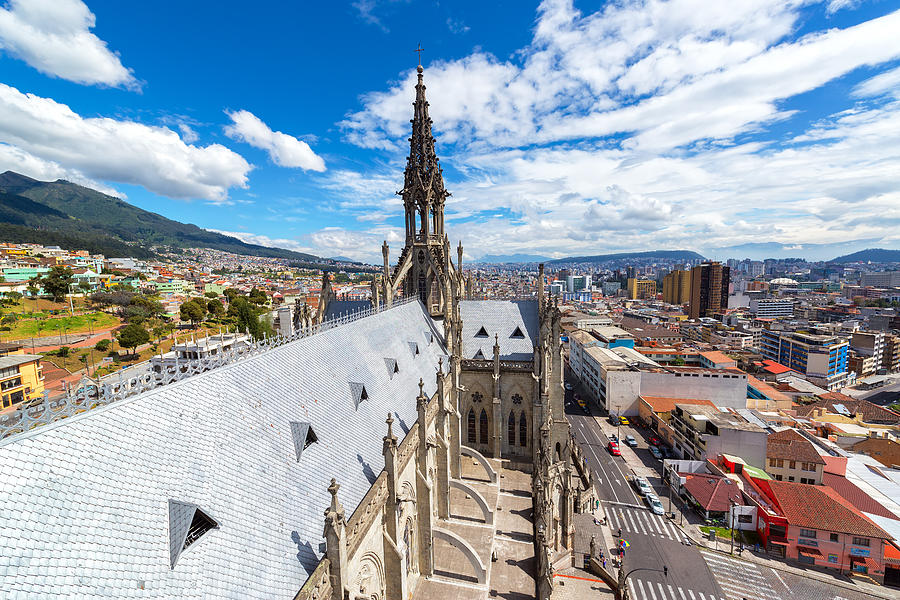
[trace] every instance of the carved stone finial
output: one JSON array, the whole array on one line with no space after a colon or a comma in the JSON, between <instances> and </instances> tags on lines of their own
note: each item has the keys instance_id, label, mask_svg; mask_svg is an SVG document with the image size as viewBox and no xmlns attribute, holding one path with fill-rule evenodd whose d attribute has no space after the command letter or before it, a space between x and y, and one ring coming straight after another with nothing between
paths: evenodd
<instances>
[{"instance_id":1,"label":"carved stone finial","mask_svg":"<svg viewBox=\"0 0 900 600\"><path fill-rule=\"evenodd\" d=\"M420 393L419 391L419 396L422 397L424 396L424 382L422 378L420 378L419 385L418 383L419 387Z\"/></svg>"},{"instance_id":2,"label":"carved stone finial","mask_svg":"<svg viewBox=\"0 0 900 600\"><path fill-rule=\"evenodd\" d=\"M388 431L387 436L389 438L393 438L392 425L394 421L393 417L392 417L391 413L388 413L386 421L385 421L388 427Z\"/></svg>"},{"instance_id":3,"label":"carved stone finial","mask_svg":"<svg viewBox=\"0 0 900 600\"><path fill-rule=\"evenodd\" d=\"M437 372L439 376L443 374L443 358L439 357L438 370Z\"/></svg>"}]
</instances>

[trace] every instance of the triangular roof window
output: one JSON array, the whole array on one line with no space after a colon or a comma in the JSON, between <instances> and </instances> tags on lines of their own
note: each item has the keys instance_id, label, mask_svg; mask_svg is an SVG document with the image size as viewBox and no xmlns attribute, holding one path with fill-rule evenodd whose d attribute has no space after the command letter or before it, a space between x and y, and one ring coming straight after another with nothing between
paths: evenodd
<instances>
[{"instance_id":1,"label":"triangular roof window","mask_svg":"<svg viewBox=\"0 0 900 600\"><path fill-rule=\"evenodd\" d=\"M293 439L297 461L299 462L303 451L310 445L318 441L311 424L307 422L294 422L290 422L292 439Z\"/></svg>"},{"instance_id":2,"label":"triangular roof window","mask_svg":"<svg viewBox=\"0 0 900 600\"><path fill-rule=\"evenodd\" d=\"M410 349L414 357L418 355L419 355L418 343L414 342L409 342Z\"/></svg>"},{"instance_id":3,"label":"triangular roof window","mask_svg":"<svg viewBox=\"0 0 900 600\"><path fill-rule=\"evenodd\" d=\"M393 377L393 375L399 373L399 370L397 360L393 358L384 358L384 362L385 362L389 377L391 380Z\"/></svg>"},{"instance_id":4,"label":"triangular roof window","mask_svg":"<svg viewBox=\"0 0 900 600\"><path fill-rule=\"evenodd\" d=\"M429 331L425 331L425 338L428 344L430 345L433 341L433 332Z\"/></svg>"},{"instance_id":5,"label":"triangular roof window","mask_svg":"<svg viewBox=\"0 0 900 600\"><path fill-rule=\"evenodd\" d=\"M513 338L522 339L526 338L520 327L517 326L513 332L510 337Z\"/></svg>"},{"instance_id":6,"label":"triangular roof window","mask_svg":"<svg viewBox=\"0 0 900 600\"><path fill-rule=\"evenodd\" d=\"M365 387L362 383L350 382L349 384L352 398L354 402L354 406L358 409L359 404L363 401L369 398Z\"/></svg>"},{"instance_id":7,"label":"triangular roof window","mask_svg":"<svg viewBox=\"0 0 900 600\"><path fill-rule=\"evenodd\" d=\"M485 359L485 355L483 353L481 349L479 349L476 353L473 358L476 359Z\"/></svg>"},{"instance_id":8,"label":"triangular roof window","mask_svg":"<svg viewBox=\"0 0 900 600\"><path fill-rule=\"evenodd\" d=\"M478 331L475 336L476 337L482 337L486 338L489 337L487 332L484 326L482 326Z\"/></svg>"},{"instance_id":9,"label":"triangular roof window","mask_svg":"<svg viewBox=\"0 0 900 600\"><path fill-rule=\"evenodd\" d=\"M170 568L174 569L175 564L183 551L209 531L218 528L218 523L197 506L193 504L170 499L168 503L169 513L169 536Z\"/></svg>"}]
</instances>

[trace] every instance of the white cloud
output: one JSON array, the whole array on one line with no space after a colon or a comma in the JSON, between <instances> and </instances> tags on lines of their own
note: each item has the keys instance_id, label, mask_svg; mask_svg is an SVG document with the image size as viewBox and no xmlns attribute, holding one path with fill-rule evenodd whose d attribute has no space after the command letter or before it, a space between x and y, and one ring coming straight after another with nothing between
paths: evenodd
<instances>
[{"instance_id":1,"label":"white cloud","mask_svg":"<svg viewBox=\"0 0 900 600\"><path fill-rule=\"evenodd\" d=\"M900 99L900 66L865 80L857 85L853 90L853 95L861 97L870 97L885 94L891 95L896 98Z\"/></svg>"},{"instance_id":2,"label":"white cloud","mask_svg":"<svg viewBox=\"0 0 900 600\"><path fill-rule=\"evenodd\" d=\"M297 167L307 170L322 172L326 169L324 160L314 152L307 143L294 137L278 131L273 131L260 119L248 111L242 110L227 113L234 123L225 127L225 133L233 139L245 142L254 147L267 151L271 160L277 165L285 167Z\"/></svg>"},{"instance_id":3,"label":"white cloud","mask_svg":"<svg viewBox=\"0 0 900 600\"><path fill-rule=\"evenodd\" d=\"M208 231L234 237L246 243L255 244L267 247L288 249L298 252L318 255L316 249L301 244L298 240L286 238L272 238L268 236L246 232L241 232L212 229L208 229Z\"/></svg>"},{"instance_id":4,"label":"white cloud","mask_svg":"<svg viewBox=\"0 0 900 600\"><path fill-rule=\"evenodd\" d=\"M188 125L184 123L178 123L178 127L181 133L181 137L185 143L192 144L198 141L199 137L195 131Z\"/></svg>"},{"instance_id":5,"label":"white cloud","mask_svg":"<svg viewBox=\"0 0 900 600\"><path fill-rule=\"evenodd\" d=\"M102 118L85 118L72 111L67 105L31 94L25 94L10 86L0 84L0 142L14 146L43 161L57 164L93 179L140 185L153 192L175 198L199 198L217 200L227 197L228 189L234 186L245 187L251 166L239 155L219 144L199 147L185 143L176 132L166 127L153 127L136 122Z\"/></svg>"},{"instance_id":6,"label":"white cloud","mask_svg":"<svg viewBox=\"0 0 900 600\"><path fill-rule=\"evenodd\" d=\"M10 170L41 181L54 181L58 179L63 179L102 192L106 194L125 199L126 195L108 186L87 177L79 171L65 168L55 162L43 160L28 153L19 148L0 143L0 173Z\"/></svg>"},{"instance_id":7,"label":"white cloud","mask_svg":"<svg viewBox=\"0 0 900 600\"><path fill-rule=\"evenodd\" d=\"M131 71L123 66L117 54L109 50L105 42L89 31L95 26L95 16L81 0L10 0L8 6L0 9L0 47L45 74L84 84L95 84L133 89L139 89L140 85L135 79Z\"/></svg>"},{"instance_id":8,"label":"white cloud","mask_svg":"<svg viewBox=\"0 0 900 600\"><path fill-rule=\"evenodd\" d=\"M857 102L847 97L844 109L815 123L803 124L803 101L786 110L783 102L865 67L882 68L900 56L894 33L900 29L900 10L849 27L796 35L808 0L713 4L702 0L624 0L583 16L569 0L547 0L540 5L532 43L505 60L477 51L461 59L427 65L425 76L440 156L457 171L449 174L448 230L476 254L521 252L566 255L653 248L706 248L772 240L792 244L824 243L839 240L896 238L900 227L896 193L900 185L900 102ZM362 95L363 107L340 123L349 141L364 147L382 149L397 159L405 154L415 75L411 70L386 89ZM874 76L854 89L855 96L896 95L900 68ZM770 124L791 118L791 134L769 133ZM343 176L344 181L380 180L385 172ZM759 134L752 143L734 141L747 134ZM400 185L400 167L393 177Z\"/></svg>"},{"instance_id":9,"label":"white cloud","mask_svg":"<svg viewBox=\"0 0 900 600\"><path fill-rule=\"evenodd\" d=\"M315 255L326 258L337 256L342 256L372 264L381 264L380 245L384 239L395 245L402 241L403 231L398 228L381 226L364 231L353 231L338 227L327 227L303 236L308 242L287 238L274 238L264 235L245 232L208 229L215 232L235 237L245 242L270 247L282 248Z\"/></svg>"},{"instance_id":10,"label":"white cloud","mask_svg":"<svg viewBox=\"0 0 900 600\"><path fill-rule=\"evenodd\" d=\"M855 8L860 4L861 0L829 0L826 10L826 13L830 15L844 9L851 9Z\"/></svg>"}]
</instances>

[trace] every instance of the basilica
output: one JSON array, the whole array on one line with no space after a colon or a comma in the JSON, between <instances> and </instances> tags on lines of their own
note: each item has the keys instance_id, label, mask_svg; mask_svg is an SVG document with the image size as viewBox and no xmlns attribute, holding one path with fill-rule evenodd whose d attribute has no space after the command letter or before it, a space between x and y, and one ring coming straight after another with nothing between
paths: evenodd
<instances>
[{"instance_id":1,"label":"basilica","mask_svg":"<svg viewBox=\"0 0 900 600\"><path fill-rule=\"evenodd\" d=\"M453 249L444 225L445 188L426 98L423 68L418 66L408 161L401 189L405 215L405 244L392 268L389 246L383 245L384 271L373 281L371 300L362 303L336 299L326 275L317 313L295 310L291 333L242 355L158 384L135 387L93 407L83 402L71 415L0 439L0 545L0 587L13 597L264 598L401 600L434 597L481 598L508 592L513 597L550 598L555 570L573 563L574 515L592 504L592 484L573 443L565 415L559 310L544 294L542 270L532 300L472 300L472 281L463 272L463 245Z\"/></svg>"}]
</instances>

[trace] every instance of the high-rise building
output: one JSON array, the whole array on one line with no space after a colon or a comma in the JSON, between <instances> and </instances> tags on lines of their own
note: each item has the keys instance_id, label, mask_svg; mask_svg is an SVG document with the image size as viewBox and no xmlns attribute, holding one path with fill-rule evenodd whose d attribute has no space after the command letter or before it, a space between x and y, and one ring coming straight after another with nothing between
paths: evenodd
<instances>
[{"instance_id":1,"label":"high-rise building","mask_svg":"<svg viewBox=\"0 0 900 600\"><path fill-rule=\"evenodd\" d=\"M663 299L665 303L678 305L690 302L691 284L691 271L683 270L676 270L663 277Z\"/></svg>"},{"instance_id":2,"label":"high-rise building","mask_svg":"<svg viewBox=\"0 0 900 600\"><path fill-rule=\"evenodd\" d=\"M712 262L693 267L691 274L691 292L689 302L689 318L694 319L708 316L727 308L730 277L730 268L717 262Z\"/></svg>"},{"instance_id":3,"label":"high-rise building","mask_svg":"<svg viewBox=\"0 0 900 600\"><path fill-rule=\"evenodd\" d=\"M780 363L804 375L813 383L831 391L838 390L845 386L847 376L849 341L836 336L818 335L801 332L786 332L770 330L763 330L759 349L763 356Z\"/></svg>"},{"instance_id":4,"label":"high-rise building","mask_svg":"<svg viewBox=\"0 0 900 600\"><path fill-rule=\"evenodd\" d=\"M861 286L882 287L896 287L900 286L900 271L882 271L884 272L863 273L860 279Z\"/></svg>"},{"instance_id":5,"label":"high-rise building","mask_svg":"<svg viewBox=\"0 0 900 600\"><path fill-rule=\"evenodd\" d=\"M626 278L628 279L632 279L636 277L635 267L631 266L627 266L626 269Z\"/></svg>"},{"instance_id":6,"label":"high-rise building","mask_svg":"<svg viewBox=\"0 0 900 600\"><path fill-rule=\"evenodd\" d=\"M656 283L654 280L644 279L639 279L632 277L627 280L627 285L628 297L631 299L653 299L656 295Z\"/></svg>"}]
</instances>

